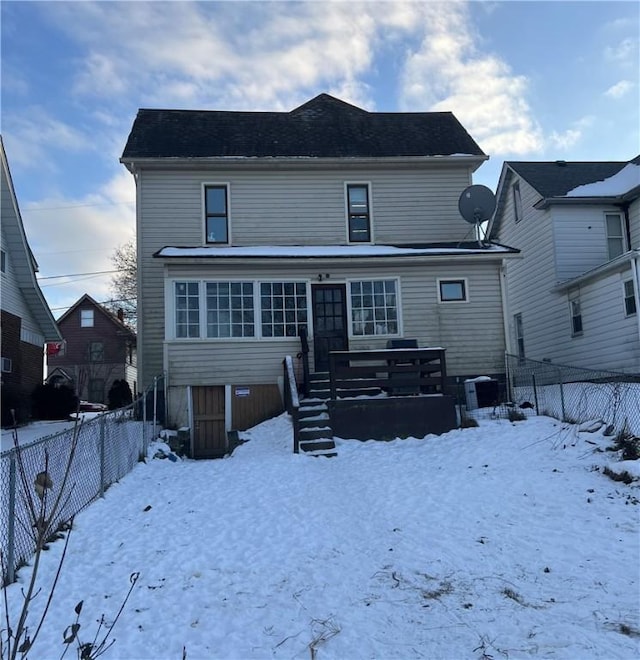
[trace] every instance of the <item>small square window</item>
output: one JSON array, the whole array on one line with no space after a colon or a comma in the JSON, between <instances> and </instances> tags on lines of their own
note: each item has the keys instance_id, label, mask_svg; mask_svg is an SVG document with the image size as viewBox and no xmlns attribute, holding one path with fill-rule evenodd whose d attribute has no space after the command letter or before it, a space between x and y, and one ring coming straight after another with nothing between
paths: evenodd
<instances>
[{"instance_id":1,"label":"small square window","mask_svg":"<svg viewBox=\"0 0 640 660\"><path fill-rule=\"evenodd\" d=\"M81 327L94 327L94 310L90 309L88 310L81 310L80 317L80 323Z\"/></svg>"},{"instance_id":2,"label":"small square window","mask_svg":"<svg viewBox=\"0 0 640 660\"><path fill-rule=\"evenodd\" d=\"M467 302L467 291L466 280L462 279L456 280L438 280L438 296L440 302Z\"/></svg>"}]
</instances>

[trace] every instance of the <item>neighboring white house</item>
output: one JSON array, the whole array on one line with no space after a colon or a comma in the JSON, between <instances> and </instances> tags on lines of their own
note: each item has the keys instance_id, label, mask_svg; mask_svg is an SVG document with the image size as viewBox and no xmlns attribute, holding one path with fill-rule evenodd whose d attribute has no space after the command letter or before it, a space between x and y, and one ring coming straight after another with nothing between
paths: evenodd
<instances>
[{"instance_id":1,"label":"neighboring white house","mask_svg":"<svg viewBox=\"0 0 640 660\"><path fill-rule=\"evenodd\" d=\"M29 418L31 410L30 396L35 387L43 383L44 355L44 343L60 341L61 337L55 321L36 280L37 264L27 240L2 140L0 136L0 164L1 178L0 201L0 217L1 241L0 245L1 315L1 373L2 425L10 425L13 421L11 410L14 410L19 422L24 422Z\"/></svg>"},{"instance_id":2,"label":"neighboring white house","mask_svg":"<svg viewBox=\"0 0 640 660\"><path fill-rule=\"evenodd\" d=\"M509 322L508 352L536 360L545 360L587 368L638 373L640 369L640 345L638 268L640 252L640 156L629 162L504 162L497 192L497 209L487 231L489 238L520 248L523 259L505 264L505 315Z\"/></svg>"},{"instance_id":3,"label":"neighboring white house","mask_svg":"<svg viewBox=\"0 0 640 660\"><path fill-rule=\"evenodd\" d=\"M289 112L256 112L139 110L121 160L135 177L137 190L138 302L138 364L141 389L163 372L167 377L169 423L191 426L204 399L217 400L215 416L228 428L242 428L282 409L283 357L301 352L300 329L308 330L312 370L326 370L329 350L386 348L389 339L414 338L420 347L445 347L448 374L454 378L504 374L504 333L500 277L501 262L518 250L476 241L473 229L459 214L458 197L472 181L472 173L488 158L451 113L372 113L324 94Z\"/></svg>"}]
</instances>

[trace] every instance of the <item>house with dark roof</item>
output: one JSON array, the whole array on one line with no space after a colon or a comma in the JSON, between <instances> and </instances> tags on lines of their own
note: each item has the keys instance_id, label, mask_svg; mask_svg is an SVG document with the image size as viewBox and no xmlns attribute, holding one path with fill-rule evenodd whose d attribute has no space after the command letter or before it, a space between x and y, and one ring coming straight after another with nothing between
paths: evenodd
<instances>
[{"instance_id":1,"label":"house with dark roof","mask_svg":"<svg viewBox=\"0 0 640 660\"><path fill-rule=\"evenodd\" d=\"M18 423L27 421L31 413L30 396L34 389L44 381L44 346L46 342L60 340L61 336L50 309L39 287L36 277L38 265L28 243L3 143L0 136L0 224L1 242L0 246L1 310L1 377L2 425L10 425L14 422L11 410L15 411Z\"/></svg>"},{"instance_id":2,"label":"house with dark roof","mask_svg":"<svg viewBox=\"0 0 640 660\"><path fill-rule=\"evenodd\" d=\"M194 434L218 436L224 453L224 430L246 428L283 410L283 358L291 355L300 373L306 349L311 372L326 373L331 351L384 349L392 341L446 349L447 376L453 381L468 377L504 374L504 334L499 268L516 250L476 240L473 227L459 215L459 196L472 182L472 173L488 158L451 112L419 113L372 113L323 93L289 112L192 111L140 109L121 157L137 184L139 388L147 387L157 375L166 374L169 423L191 428Z\"/></svg>"},{"instance_id":3,"label":"house with dark roof","mask_svg":"<svg viewBox=\"0 0 640 660\"><path fill-rule=\"evenodd\" d=\"M487 232L490 239L507 243L521 249L522 259L505 264L505 316L508 320L507 352L524 357L594 369L638 373L640 369L640 347L638 258L640 253L640 156L630 161L600 162L504 162L498 186L496 210Z\"/></svg>"},{"instance_id":4,"label":"house with dark roof","mask_svg":"<svg viewBox=\"0 0 640 660\"><path fill-rule=\"evenodd\" d=\"M137 394L137 376L136 333L125 324L122 312L114 314L86 293L58 319L58 326L62 335L62 341L47 347L47 382L69 385L79 399L93 403L108 404L108 393L116 382L126 381L133 396Z\"/></svg>"}]
</instances>

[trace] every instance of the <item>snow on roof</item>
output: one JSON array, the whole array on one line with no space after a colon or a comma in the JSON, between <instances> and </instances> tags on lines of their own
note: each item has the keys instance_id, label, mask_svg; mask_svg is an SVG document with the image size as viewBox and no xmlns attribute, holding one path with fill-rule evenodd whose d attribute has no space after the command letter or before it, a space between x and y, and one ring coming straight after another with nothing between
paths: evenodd
<instances>
[{"instance_id":1,"label":"snow on roof","mask_svg":"<svg viewBox=\"0 0 640 660\"><path fill-rule=\"evenodd\" d=\"M566 193L566 197L584 197L617 196L625 194L634 188L640 185L640 165L629 163L617 173L610 177L603 180L579 186Z\"/></svg>"},{"instance_id":2,"label":"snow on roof","mask_svg":"<svg viewBox=\"0 0 640 660\"><path fill-rule=\"evenodd\" d=\"M338 258L414 256L457 254L505 253L513 251L506 247L491 244L484 247L471 248L441 247L413 248L381 245L307 246L294 245L288 246L206 247L165 247L157 252L155 256L166 257L231 257L272 258L281 257L304 258Z\"/></svg>"}]
</instances>

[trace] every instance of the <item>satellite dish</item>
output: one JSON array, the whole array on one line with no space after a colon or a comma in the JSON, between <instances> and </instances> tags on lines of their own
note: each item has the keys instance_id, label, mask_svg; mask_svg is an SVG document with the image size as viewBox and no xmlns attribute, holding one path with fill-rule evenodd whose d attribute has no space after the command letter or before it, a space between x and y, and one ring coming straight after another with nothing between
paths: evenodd
<instances>
[{"instance_id":1,"label":"satellite dish","mask_svg":"<svg viewBox=\"0 0 640 660\"><path fill-rule=\"evenodd\" d=\"M479 244L481 245L480 232L480 224L490 219L495 211L496 203L495 195L488 187L481 185L471 185L466 188L460 196L458 204L460 214L469 223L475 225L476 235Z\"/></svg>"}]
</instances>

